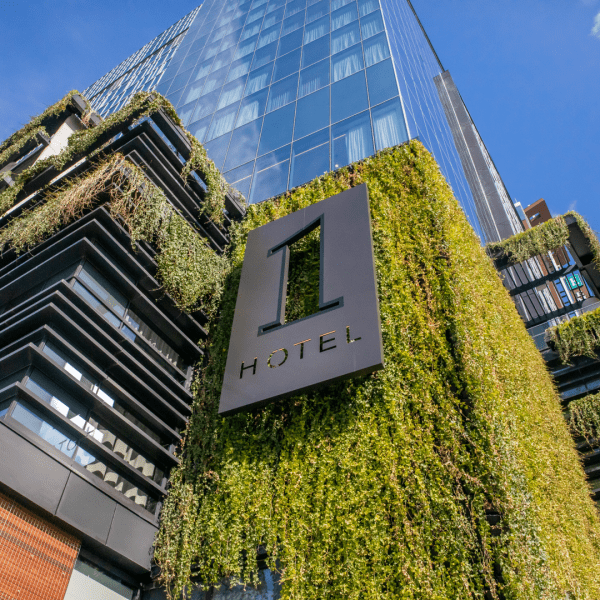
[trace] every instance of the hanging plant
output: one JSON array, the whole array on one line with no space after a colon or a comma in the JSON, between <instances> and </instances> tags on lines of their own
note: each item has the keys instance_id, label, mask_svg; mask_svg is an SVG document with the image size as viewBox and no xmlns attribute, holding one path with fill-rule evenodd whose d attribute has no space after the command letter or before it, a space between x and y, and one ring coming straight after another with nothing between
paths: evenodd
<instances>
[{"instance_id":1,"label":"hanging plant","mask_svg":"<svg viewBox=\"0 0 600 600\"><path fill-rule=\"evenodd\" d=\"M486 244L486 252L495 258L506 258L509 264L513 265L560 248L568 242L569 234L568 228L563 217L559 216L500 242Z\"/></svg>"},{"instance_id":2,"label":"hanging plant","mask_svg":"<svg viewBox=\"0 0 600 600\"><path fill-rule=\"evenodd\" d=\"M133 246L140 241L148 242L156 247L157 278L180 309L190 311L202 308L211 314L222 291L227 265L227 260L211 249L207 243L169 203L162 190L150 182L142 171L119 154L115 154L90 172L80 177L69 180L64 186L48 194L42 204L12 220L0 232L0 250L13 249L18 253L34 247L57 231L80 217L87 211L105 201L109 193L108 207L113 218L120 218L128 228Z\"/></svg>"},{"instance_id":3,"label":"hanging plant","mask_svg":"<svg viewBox=\"0 0 600 600\"><path fill-rule=\"evenodd\" d=\"M600 394L592 394L573 401L568 405L568 422L572 433L575 438L584 438L590 446L597 447L600 443Z\"/></svg>"},{"instance_id":4,"label":"hanging plant","mask_svg":"<svg viewBox=\"0 0 600 600\"><path fill-rule=\"evenodd\" d=\"M546 340L549 346L558 353L562 362L566 364L575 356L586 356L592 358L597 358L597 353L600 349L600 308L596 310L574 317L568 321L555 327L549 328L546 332Z\"/></svg>"},{"instance_id":5,"label":"hanging plant","mask_svg":"<svg viewBox=\"0 0 600 600\"><path fill-rule=\"evenodd\" d=\"M430 154L415 141L320 178L270 201L250 206L245 221L233 225L229 275L209 338L209 362L193 385L193 413L162 513L155 554L171 599L192 594L194 579L201 587L239 582L252 586L258 581L257 547L267 548L269 567L280 573L283 600L361 600L502 598L509 600L574 597L579 600L600 598L600 525L549 374L509 297ZM375 374L343 382L227 418L217 414L247 235L256 228L363 182L368 184L386 369ZM306 310L301 277L290 279L288 298L290 319ZM319 281L318 265L309 259L305 279ZM316 252L318 240L305 240L308 259ZM486 517L490 512L501 517L493 531Z\"/></svg>"}]
</instances>

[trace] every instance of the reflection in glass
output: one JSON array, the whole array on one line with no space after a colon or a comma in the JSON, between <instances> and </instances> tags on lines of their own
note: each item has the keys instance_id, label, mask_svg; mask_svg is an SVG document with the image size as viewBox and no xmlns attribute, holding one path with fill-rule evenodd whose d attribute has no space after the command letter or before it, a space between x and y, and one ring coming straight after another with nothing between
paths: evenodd
<instances>
[{"instance_id":1,"label":"reflection in glass","mask_svg":"<svg viewBox=\"0 0 600 600\"><path fill-rule=\"evenodd\" d=\"M332 127L333 159L332 161L334 169L340 168L369 156L374 153L370 118L368 110L358 115L350 118L337 124Z\"/></svg>"},{"instance_id":2,"label":"reflection in glass","mask_svg":"<svg viewBox=\"0 0 600 600\"><path fill-rule=\"evenodd\" d=\"M276 60L274 70L273 81L275 82L286 77L291 74L296 72L299 70L300 62L301 50L297 49Z\"/></svg>"},{"instance_id":3,"label":"reflection in glass","mask_svg":"<svg viewBox=\"0 0 600 600\"><path fill-rule=\"evenodd\" d=\"M302 42L303 34L303 29L298 29L292 33L280 38L279 48L277 55L282 56L301 46Z\"/></svg>"},{"instance_id":4,"label":"reflection in glass","mask_svg":"<svg viewBox=\"0 0 600 600\"><path fill-rule=\"evenodd\" d=\"M241 103L240 109L236 125L237 128L263 115L265 109L268 90L266 89L244 99Z\"/></svg>"},{"instance_id":5,"label":"reflection in glass","mask_svg":"<svg viewBox=\"0 0 600 600\"><path fill-rule=\"evenodd\" d=\"M304 25L305 13L303 12L298 12L293 16L284 20L283 22L283 26L281 31L281 35L284 36L301 27Z\"/></svg>"},{"instance_id":6,"label":"reflection in glass","mask_svg":"<svg viewBox=\"0 0 600 600\"><path fill-rule=\"evenodd\" d=\"M279 34L281 27L280 23L273 26L268 29L263 29L258 42L258 48L261 48L275 41L279 38Z\"/></svg>"},{"instance_id":7,"label":"reflection in glass","mask_svg":"<svg viewBox=\"0 0 600 600\"><path fill-rule=\"evenodd\" d=\"M332 33L331 38L331 46L332 54L335 54L360 42L360 34L358 20Z\"/></svg>"},{"instance_id":8,"label":"reflection in glass","mask_svg":"<svg viewBox=\"0 0 600 600\"><path fill-rule=\"evenodd\" d=\"M228 83L229 82L233 81L245 75L249 72L251 63L252 61L252 57L248 57L241 60L236 61L232 63L227 79Z\"/></svg>"},{"instance_id":9,"label":"reflection in glass","mask_svg":"<svg viewBox=\"0 0 600 600\"><path fill-rule=\"evenodd\" d=\"M279 110L270 113L265 117L262 132L258 155L262 155L291 142L292 137L295 109L294 104L288 104L287 106Z\"/></svg>"},{"instance_id":10,"label":"reflection in glass","mask_svg":"<svg viewBox=\"0 0 600 600\"><path fill-rule=\"evenodd\" d=\"M332 57L333 82L336 82L355 73L364 67L362 56L361 44L356 44L356 45Z\"/></svg>"},{"instance_id":11,"label":"reflection in glass","mask_svg":"<svg viewBox=\"0 0 600 600\"><path fill-rule=\"evenodd\" d=\"M329 125L329 111L330 107L329 96L329 87L327 87L298 101L297 106L294 136L294 139L299 139L313 132Z\"/></svg>"},{"instance_id":12,"label":"reflection in glass","mask_svg":"<svg viewBox=\"0 0 600 600\"><path fill-rule=\"evenodd\" d=\"M324 16L318 20L306 26L304 32L304 44L308 44L321 37L329 33L330 27L330 21L329 16Z\"/></svg>"},{"instance_id":13,"label":"reflection in glass","mask_svg":"<svg viewBox=\"0 0 600 600\"><path fill-rule=\"evenodd\" d=\"M367 78L369 90L369 97L371 106L374 106L399 94L398 87L396 81L393 65L391 60L386 60L375 65L367 69Z\"/></svg>"},{"instance_id":14,"label":"reflection in glass","mask_svg":"<svg viewBox=\"0 0 600 600\"><path fill-rule=\"evenodd\" d=\"M262 124L262 120L258 119L247 124L235 130L231 139L229 151L225 165L224 170L227 171L254 159L255 157Z\"/></svg>"},{"instance_id":15,"label":"reflection in glass","mask_svg":"<svg viewBox=\"0 0 600 600\"><path fill-rule=\"evenodd\" d=\"M300 72L300 83L298 96L301 97L305 96L329 84L329 59L326 59L305 69Z\"/></svg>"},{"instance_id":16,"label":"reflection in glass","mask_svg":"<svg viewBox=\"0 0 600 600\"><path fill-rule=\"evenodd\" d=\"M385 35L385 33L381 33L363 42L364 53L366 66L370 66L385 59L389 58L390 54L389 49Z\"/></svg>"},{"instance_id":17,"label":"reflection in glass","mask_svg":"<svg viewBox=\"0 0 600 600\"><path fill-rule=\"evenodd\" d=\"M220 109L230 105L241 99L247 78L242 77L224 86L218 103L217 109Z\"/></svg>"},{"instance_id":18,"label":"reflection in glass","mask_svg":"<svg viewBox=\"0 0 600 600\"><path fill-rule=\"evenodd\" d=\"M267 113L279 108L295 100L298 86L298 73L271 85L267 109ZM293 121L293 113L292 115L292 123Z\"/></svg>"},{"instance_id":19,"label":"reflection in glass","mask_svg":"<svg viewBox=\"0 0 600 600\"><path fill-rule=\"evenodd\" d=\"M76 447L76 442L60 431L48 423L38 412L22 403L17 403L12 412L12 418L26 427L31 431L69 457L72 457Z\"/></svg>"},{"instance_id":20,"label":"reflection in glass","mask_svg":"<svg viewBox=\"0 0 600 600\"><path fill-rule=\"evenodd\" d=\"M221 136L230 131L234 128L235 121L238 109L238 104L234 104L215 113L207 138L208 141Z\"/></svg>"},{"instance_id":21,"label":"reflection in glass","mask_svg":"<svg viewBox=\"0 0 600 600\"><path fill-rule=\"evenodd\" d=\"M199 140L197 141L203 142L209 126L210 126L212 116L209 116L193 123L188 126L188 130Z\"/></svg>"},{"instance_id":22,"label":"reflection in glass","mask_svg":"<svg viewBox=\"0 0 600 600\"><path fill-rule=\"evenodd\" d=\"M276 56L277 42L274 42L256 51L254 55L254 58L251 69L253 70L270 62L274 60Z\"/></svg>"},{"instance_id":23,"label":"reflection in glass","mask_svg":"<svg viewBox=\"0 0 600 600\"><path fill-rule=\"evenodd\" d=\"M346 25L359 18L355 1L351 4L339 10L332 12L331 17L331 27L332 31L333 31Z\"/></svg>"},{"instance_id":24,"label":"reflection in glass","mask_svg":"<svg viewBox=\"0 0 600 600\"><path fill-rule=\"evenodd\" d=\"M368 108L368 103L365 76L365 72L361 71L332 85L331 96L332 114L331 119L333 123L363 111Z\"/></svg>"},{"instance_id":25,"label":"reflection in glass","mask_svg":"<svg viewBox=\"0 0 600 600\"><path fill-rule=\"evenodd\" d=\"M315 3L307 9L306 23L309 23L329 13L329 0L322 0Z\"/></svg>"},{"instance_id":26,"label":"reflection in glass","mask_svg":"<svg viewBox=\"0 0 600 600\"><path fill-rule=\"evenodd\" d=\"M292 154L292 163L290 177L290 187L295 187L313 179L326 172L329 171L329 130L325 129L294 143Z\"/></svg>"},{"instance_id":27,"label":"reflection in glass","mask_svg":"<svg viewBox=\"0 0 600 600\"><path fill-rule=\"evenodd\" d=\"M118 315L123 316L125 311L125 306L128 300L104 277L89 263L86 263L79 273L78 278L86 284L101 300L115 311Z\"/></svg>"},{"instance_id":28,"label":"reflection in glass","mask_svg":"<svg viewBox=\"0 0 600 600\"><path fill-rule=\"evenodd\" d=\"M402 110L399 98L396 98L376 107L372 109L372 117L376 148L378 150L397 145L407 140L408 138L404 122Z\"/></svg>"},{"instance_id":29,"label":"reflection in glass","mask_svg":"<svg viewBox=\"0 0 600 600\"><path fill-rule=\"evenodd\" d=\"M365 39L369 38L378 33L384 30L383 20L382 18L381 11L377 11L361 19L361 24L362 38Z\"/></svg>"},{"instance_id":30,"label":"reflection in glass","mask_svg":"<svg viewBox=\"0 0 600 600\"><path fill-rule=\"evenodd\" d=\"M244 96L248 96L259 91L269 85L273 68L273 62L267 65L250 73L248 79Z\"/></svg>"},{"instance_id":31,"label":"reflection in glass","mask_svg":"<svg viewBox=\"0 0 600 600\"><path fill-rule=\"evenodd\" d=\"M287 185L289 166L289 159L279 164L268 169L256 173L254 177L254 183L251 194L250 203L260 202L285 192Z\"/></svg>"}]
</instances>

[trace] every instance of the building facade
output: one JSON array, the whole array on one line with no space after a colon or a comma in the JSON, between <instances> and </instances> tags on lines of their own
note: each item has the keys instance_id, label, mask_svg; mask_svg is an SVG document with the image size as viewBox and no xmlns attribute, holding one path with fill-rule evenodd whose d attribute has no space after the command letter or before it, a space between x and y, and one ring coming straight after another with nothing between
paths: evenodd
<instances>
[{"instance_id":1,"label":"building facade","mask_svg":"<svg viewBox=\"0 0 600 600\"><path fill-rule=\"evenodd\" d=\"M131 67L133 56L110 73L130 70L126 79L104 78L84 91L95 109L105 117L137 89L156 89L172 102L187 128L205 145L209 155L229 182L254 204L391 146L417 136L433 154L482 241L498 241L523 230L511 200L449 73L443 68L409 0L263 0L227 2L207 0L184 20L190 27L178 37L177 47L161 67L160 77L139 77Z\"/></svg>"}]
</instances>

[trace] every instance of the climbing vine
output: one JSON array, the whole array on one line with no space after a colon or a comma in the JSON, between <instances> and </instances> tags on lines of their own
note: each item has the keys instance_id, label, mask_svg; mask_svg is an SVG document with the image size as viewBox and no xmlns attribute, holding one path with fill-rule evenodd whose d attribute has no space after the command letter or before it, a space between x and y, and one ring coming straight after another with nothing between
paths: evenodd
<instances>
[{"instance_id":1,"label":"climbing vine","mask_svg":"<svg viewBox=\"0 0 600 600\"><path fill-rule=\"evenodd\" d=\"M192 577L203 586L257 581L256 551L260 545L269 552L268 566L280 572L284 600L348 600L504 598L510 600L571 597L579 600L600 598L600 525L551 380L508 295L433 160L421 144L415 141L322 177L294 191L249 208L246 220L233 226L229 274L209 339L210 360L194 384L194 406L181 454L181 465L172 473L170 491L164 506L154 555L172 599L189 590ZM249 231L365 181L369 188L386 370L225 418L217 413L246 239ZM291 319L305 312L301 277L288 289ZM305 250L306 279L319 280L310 239ZM488 514L499 515L500 525L489 526Z\"/></svg>"},{"instance_id":2,"label":"climbing vine","mask_svg":"<svg viewBox=\"0 0 600 600\"><path fill-rule=\"evenodd\" d=\"M533 257L544 254L562 247L567 243L569 236L568 228L563 217L559 216L519 234L513 236L500 242L487 244L486 249L491 256L498 257L506 257L509 264L516 264Z\"/></svg>"},{"instance_id":3,"label":"climbing vine","mask_svg":"<svg viewBox=\"0 0 600 600\"><path fill-rule=\"evenodd\" d=\"M31 121L0 144L0 167L4 160L14 152L18 151L24 144L35 136L39 132L47 133L43 127L42 124L47 118L58 115L66 109L75 95L79 95L83 97L77 90L72 90L59 101L45 110L45 111L36 117L34 117ZM89 103L86 102L89 109Z\"/></svg>"},{"instance_id":4,"label":"climbing vine","mask_svg":"<svg viewBox=\"0 0 600 600\"><path fill-rule=\"evenodd\" d=\"M575 438L583 438L592 446L598 446L600 435L600 394L592 394L573 401L569 404L568 409L569 414L568 421L572 433Z\"/></svg>"},{"instance_id":5,"label":"climbing vine","mask_svg":"<svg viewBox=\"0 0 600 600\"><path fill-rule=\"evenodd\" d=\"M129 230L134 245L142 240L156 246L157 277L167 292L182 310L191 310L201 307L209 312L214 311L216 301L220 295L227 266L226 259L212 250L207 243L171 205L162 191L148 180L142 170L128 161L120 154L115 154L89 173L71 180L61 188L48 194L40 205L12 220L0 232L0 252L12 247L17 253L33 247L78 218L86 211L106 201L112 216L122 220Z\"/></svg>"},{"instance_id":6,"label":"climbing vine","mask_svg":"<svg viewBox=\"0 0 600 600\"><path fill-rule=\"evenodd\" d=\"M112 114L95 127L76 131L69 137L67 147L59 154L37 162L16 176L14 185L0 193L0 214L11 208L25 185L49 167L53 167L60 171L76 158L84 154L94 145L109 135L105 143L111 142L110 133L120 124L133 118L139 120L163 109L177 125L182 126L182 122L170 102L156 92L139 92L120 110ZM207 155L201 144L188 132L184 130L192 149L190 158L182 168L182 176L186 179L192 171L199 170L205 178L207 189L204 202L201 211L218 224L223 223L223 212L225 204L225 196L230 190L228 185ZM102 152L102 146L89 155L90 157ZM238 200L243 202L243 198L238 194Z\"/></svg>"},{"instance_id":7,"label":"climbing vine","mask_svg":"<svg viewBox=\"0 0 600 600\"><path fill-rule=\"evenodd\" d=\"M573 318L566 322L554 327L550 328L546 331L546 341L559 355L562 363L568 363L570 359L576 356L585 356L596 359L598 350L600 350L600 309L595 310Z\"/></svg>"}]
</instances>

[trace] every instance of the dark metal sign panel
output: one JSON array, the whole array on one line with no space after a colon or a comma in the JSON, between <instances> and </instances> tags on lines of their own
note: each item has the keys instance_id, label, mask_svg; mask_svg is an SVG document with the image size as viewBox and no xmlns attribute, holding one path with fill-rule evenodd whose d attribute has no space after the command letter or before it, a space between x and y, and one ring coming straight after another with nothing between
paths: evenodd
<instances>
[{"instance_id":1,"label":"dark metal sign panel","mask_svg":"<svg viewBox=\"0 0 600 600\"><path fill-rule=\"evenodd\" d=\"M219 409L220 414L232 413L295 394L342 379L366 374L383 368L383 352L377 293L367 185L363 184L256 229L249 234L239 288ZM320 260L319 307L314 314L292 322L285 322L285 314L291 246L318 227L320 236Z\"/></svg>"}]
</instances>

